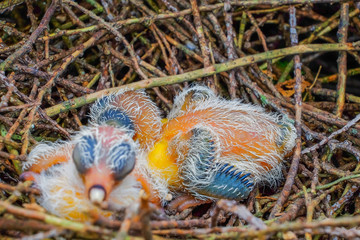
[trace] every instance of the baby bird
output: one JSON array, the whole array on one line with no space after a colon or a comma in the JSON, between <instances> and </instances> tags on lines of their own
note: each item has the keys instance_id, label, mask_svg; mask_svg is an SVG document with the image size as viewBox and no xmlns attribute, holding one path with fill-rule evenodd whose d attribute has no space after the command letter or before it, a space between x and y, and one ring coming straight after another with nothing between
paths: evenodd
<instances>
[{"instance_id":1,"label":"baby bird","mask_svg":"<svg viewBox=\"0 0 360 240\"><path fill-rule=\"evenodd\" d=\"M116 210L135 205L137 201L142 184L141 176L135 171L137 159L141 156L140 149L148 149L159 136L161 128L161 121L157 107L142 91L135 92L121 92L101 99L94 104L91 109L91 126L83 128L67 142L61 141L54 143L42 143L36 146L28 156L28 160L24 165L23 180L33 180L42 193L38 200L41 205L53 214L73 220L84 221L92 221L88 211L108 217L113 213L96 207L106 203L110 209Z\"/></svg>"},{"instance_id":2,"label":"baby bird","mask_svg":"<svg viewBox=\"0 0 360 240\"><path fill-rule=\"evenodd\" d=\"M166 120L162 120L158 109L144 91L123 91L100 99L90 109L91 122L89 127L82 128L69 142L45 143L39 144L30 154L24 168L27 172L23 175L25 179L32 179L41 191L41 195L38 200L51 213L74 220L87 221L92 220L87 213L89 209L107 217L112 213L95 206L107 203L111 209L118 209L134 205L142 188L149 193L152 202L165 204L173 198L185 193L200 201L209 201L220 198L240 200L247 197L255 185L266 183L275 184L280 177L283 157L290 153L295 144L295 129L291 122L281 115L265 112L263 108L233 100L229 101L218 97L208 87L196 86L183 91L174 101L174 106Z\"/></svg>"},{"instance_id":3,"label":"baby bird","mask_svg":"<svg viewBox=\"0 0 360 240\"><path fill-rule=\"evenodd\" d=\"M162 203L166 202L170 196L178 196L180 192L187 193L197 199L205 202L220 198L239 200L247 198L255 185L267 183L275 186L281 175L282 159L291 152L295 144L296 135L294 126L286 117L273 113L267 113L262 107L242 103L236 100L226 100L216 96L208 87L196 86L183 91L174 101L174 106L168 116L168 120L163 126L160 136L148 153L145 161L141 163L138 167ZM199 204L198 200L195 205Z\"/></svg>"}]
</instances>

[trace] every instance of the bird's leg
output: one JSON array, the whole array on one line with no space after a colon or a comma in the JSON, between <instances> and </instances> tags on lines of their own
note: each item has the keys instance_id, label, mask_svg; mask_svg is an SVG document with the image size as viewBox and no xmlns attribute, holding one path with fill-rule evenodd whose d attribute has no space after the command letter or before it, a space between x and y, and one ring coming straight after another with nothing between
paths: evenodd
<instances>
[{"instance_id":1,"label":"bird's leg","mask_svg":"<svg viewBox=\"0 0 360 240\"><path fill-rule=\"evenodd\" d=\"M169 203L167 208L171 211L176 211L181 212L191 207L195 207L206 203L210 203L212 201L210 200L201 200L194 197L190 195L186 194L185 194L178 197L174 200Z\"/></svg>"}]
</instances>

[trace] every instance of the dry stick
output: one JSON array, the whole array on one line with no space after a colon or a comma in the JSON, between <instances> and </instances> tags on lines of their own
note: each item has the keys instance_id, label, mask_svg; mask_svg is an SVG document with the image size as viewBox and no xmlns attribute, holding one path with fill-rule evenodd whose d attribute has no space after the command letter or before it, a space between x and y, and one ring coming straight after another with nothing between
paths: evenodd
<instances>
[{"instance_id":1,"label":"dry stick","mask_svg":"<svg viewBox=\"0 0 360 240\"><path fill-rule=\"evenodd\" d=\"M25 209L20 207L14 206L4 201L0 201L0 207L4 207L7 212L19 216L38 220L56 226L66 229L72 230L72 231L84 233L91 232L106 235L111 235L112 233L110 230L104 229L97 226L90 225L76 222L49 215L39 211Z\"/></svg>"},{"instance_id":2,"label":"dry stick","mask_svg":"<svg viewBox=\"0 0 360 240\"><path fill-rule=\"evenodd\" d=\"M74 2L75 1L68 0L64 0L62 1L72 6L77 8L94 19L98 21L102 24L103 24L106 29L116 36L116 38L114 38L119 40L117 41L122 41L126 48L129 53L130 53L133 64L134 69L143 79L147 79L147 76L142 72L140 68L137 60L137 56L134 50L130 44L123 35L110 24L105 21L92 12Z\"/></svg>"},{"instance_id":3,"label":"dry stick","mask_svg":"<svg viewBox=\"0 0 360 240\"><path fill-rule=\"evenodd\" d=\"M335 90L320 88L312 88L311 91L312 94L328 97L332 97L335 98L336 96L336 92ZM347 101L356 103L360 103L360 97L350 94L346 94L345 96Z\"/></svg>"},{"instance_id":4,"label":"dry stick","mask_svg":"<svg viewBox=\"0 0 360 240\"><path fill-rule=\"evenodd\" d=\"M321 167L320 166L319 160L318 153L317 151L313 151L312 154L314 164L313 175L311 183L311 190L312 194L315 194L316 192L315 188L319 183L319 171Z\"/></svg>"},{"instance_id":5,"label":"dry stick","mask_svg":"<svg viewBox=\"0 0 360 240\"><path fill-rule=\"evenodd\" d=\"M333 140L329 142L329 146L332 151L339 149L347 152L351 154L355 157L358 162L360 161L360 152L357 148L357 147L352 146L352 142L348 141L350 140L346 140L343 142L338 142L337 140Z\"/></svg>"},{"instance_id":6,"label":"dry stick","mask_svg":"<svg viewBox=\"0 0 360 240\"><path fill-rule=\"evenodd\" d=\"M23 3L26 0L4 0L6 1L2 1L0 4L0 12L1 12L9 8L10 8L10 9L19 4Z\"/></svg>"},{"instance_id":7,"label":"dry stick","mask_svg":"<svg viewBox=\"0 0 360 240\"><path fill-rule=\"evenodd\" d=\"M80 107L92 102L101 97L118 91L124 89L134 90L138 89L175 84L192 80L231 70L243 66L251 65L252 64L274 58L298 54L317 52L323 52L344 50L349 51L357 51L360 49L357 43L349 43L345 44L315 44L303 45L270 51L240 58L223 63L213 65L206 68L200 69L182 74L164 77L147 79L118 87L114 88L106 89L90 94L77 98L72 99L46 109L47 116L53 116L62 112L68 111L68 110Z\"/></svg>"},{"instance_id":8,"label":"dry stick","mask_svg":"<svg viewBox=\"0 0 360 240\"><path fill-rule=\"evenodd\" d=\"M306 186L303 185L304 196L305 200L306 212L306 222L311 222L313 218L314 208L316 207L311 203L315 203L315 201L312 201L312 194L307 192L307 190ZM312 235L309 233L305 233L305 239L308 240L312 240Z\"/></svg>"},{"instance_id":9,"label":"dry stick","mask_svg":"<svg viewBox=\"0 0 360 240\"><path fill-rule=\"evenodd\" d=\"M341 238L342 239L356 239L360 237L360 231L355 228L349 229L342 227L337 227L333 228L315 229L310 230L313 235L325 236L326 235L331 236L332 239L338 239L337 237ZM301 235L305 234L301 231L297 232ZM309 232L309 230L304 231L307 232Z\"/></svg>"},{"instance_id":10,"label":"dry stick","mask_svg":"<svg viewBox=\"0 0 360 240\"><path fill-rule=\"evenodd\" d=\"M5 137L1 136L0 137L0 142L1 144L5 144L13 148L17 149L17 150L21 148L21 144L14 141L10 139L6 139Z\"/></svg>"},{"instance_id":11,"label":"dry stick","mask_svg":"<svg viewBox=\"0 0 360 240\"><path fill-rule=\"evenodd\" d=\"M19 98L28 103L32 103L33 102L30 98L20 91L17 88L13 82L7 78L4 74L4 72L0 72L0 82L5 85L8 89L12 88L13 93L20 97ZM12 76L10 75L9 77L11 78Z\"/></svg>"},{"instance_id":12,"label":"dry stick","mask_svg":"<svg viewBox=\"0 0 360 240\"><path fill-rule=\"evenodd\" d=\"M131 214L129 213L129 209L126 209L126 211L124 219L119 229L115 239L118 240L124 240L128 238L128 233L130 229L132 220L131 218Z\"/></svg>"},{"instance_id":13,"label":"dry stick","mask_svg":"<svg viewBox=\"0 0 360 240\"><path fill-rule=\"evenodd\" d=\"M0 158L6 159L13 160L25 161L26 160L26 156L24 155L22 155L18 156L20 155L11 154L1 151L0 152Z\"/></svg>"},{"instance_id":14,"label":"dry stick","mask_svg":"<svg viewBox=\"0 0 360 240\"><path fill-rule=\"evenodd\" d=\"M191 5L193 14L194 21L196 28L197 35L199 39L199 42L201 51L203 58L204 63L204 67L207 67L211 65L210 58L210 52L204 35L204 31L201 20L200 13L197 3L197 0L190 0ZM210 76L207 80L207 85L213 89L215 89L214 82L213 80Z\"/></svg>"},{"instance_id":15,"label":"dry stick","mask_svg":"<svg viewBox=\"0 0 360 240\"><path fill-rule=\"evenodd\" d=\"M10 140L13 135L20 125L27 113L28 113L29 109L25 108L20 113L17 119L13 125L11 127L5 136L6 141L7 140ZM26 98L30 99L28 100L32 102L37 91L38 87L38 81L34 81L34 83L29 97ZM2 150L4 146L3 144L0 144L0 150ZM10 78L12 75L11 73ZM34 105L33 108L35 107ZM21 154L23 154L22 152Z\"/></svg>"},{"instance_id":16,"label":"dry stick","mask_svg":"<svg viewBox=\"0 0 360 240\"><path fill-rule=\"evenodd\" d=\"M0 230L2 231L6 230L7 231L11 230L29 232L30 228L33 231L45 231L50 229L54 229L55 227L35 220L31 220L27 219L26 220L14 219L6 217L2 217L1 219L0 217Z\"/></svg>"},{"instance_id":17,"label":"dry stick","mask_svg":"<svg viewBox=\"0 0 360 240\"><path fill-rule=\"evenodd\" d=\"M152 72L158 76L163 77L168 76L152 65L148 63L141 59L139 63L142 66L147 70L151 71ZM119 52L109 46L108 47L109 49L111 54L116 57L120 59L124 64L128 66L132 66L131 62L130 61L126 59L126 57ZM155 87L154 90L155 92L158 96L166 105L170 110L172 106L172 105L170 101L163 96L159 89L160 88Z\"/></svg>"},{"instance_id":18,"label":"dry stick","mask_svg":"<svg viewBox=\"0 0 360 240\"><path fill-rule=\"evenodd\" d=\"M319 78L318 79L319 82L326 83L333 82L337 81L338 77L338 73L337 75L336 73L325 77ZM349 76L353 76L358 75L360 74L360 68L354 68L352 69L348 69L346 73L348 77Z\"/></svg>"},{"instance_id":19,"label":"dry stick","mask_svg":"<svg viewBox=\"0 0 360 240\"><path fill-rule=\"evenodd\" d=\"M332 227L346 226L351 227L356 227L360 222L360 216L356 216L352 217L344 217L333 219L327 219L319 221L315 221L308 223L300 221L283 223L279 224L278 223L274 223L270 225L265 229L261 230L250 229L247 227L222 227L202 229L197 229L181 230L175 229L163 230L159 230L153 231L153 234L175 234L179 233L183 236L187 235L192 236L196 236L202 239L242 239L249 238L251 239L258 238L261 236L265 236L275 234L280 232L297 231L316 229L320 229ZM216 234L210 235L206 235L204 234L214 233Z\"/></svg>"},{"instance_id":20,"label":"dry stick","mask_svg":"<svg viewBox=\"0 0 360 240\"><path fill-rule=\"evenodd\" d=\"M45 231L44 230L35 234L24 236L20 239L23 240L29 240L44 239L48 239L53 238L58 239L56 238L61 238L61 236L67 234L67 232L66 230L52 229L51 230Z\"/></svg>"},{"instance_id":21,"label":"dry stick","mask_svg":"<svg viewBox=\"0 0 360 240\"><path fill-rule=\"evenodd\" d=\"M9 81L6 81L6 77L4 75L0 74L0 81L4 82L4 83L9 89L12 88L13 92L16 94L25 101L34 105L36 105L37 104L33 103L33 98L35 97L29 97L24 94L18 90L14 84ZM62 134L67 137L69 137L69 133L63 128L56 123L57 122L53 120L46 115L43 110L39 108L39 112L41 116L45 118L48 121L54 126L59 129ZM17 128L18 124L20 124L28 110L24 108L14 125L12 125L7 136L9 137L7 138L11 138L11 137ZM0 151L2 148L2 144L0 144ZM27 71L28 69L27 67L25 71L25 72L30 73ZM43 77L41 73L38 77ZM13 75L10 75L10 81L12 76ZM35 70L33 71L29 71L32 72L36 72ZM35 95L36 91L32 94ZM38 74L41 71L37 71ZM13 66L17 66L16 64Z\"/></svg>"},{"instance_id":22,"label":"dry stick","mask_svg":"<svg viewBox=\"0 0 360 240\"><path fill-rule=\"evenodd\" d=\"M157 21L172 18L179 18L192 13L192 9L186 9L181 11L177 12L158 14L155 16L149 16L138 18L133 18L119 21L112 24L117 28L121 26L140 23L145 23L151 21ZM275 6L276 5L293 4L314 3L319 2L323 3L346 2L343 0L306 0L284 1L273 0L269 1L262 1L260 2L256 0L254 1L247 0L243 1L232 1L231 4L233 5L240 6L249 7L260 4L267 4ZM50 36L45 36L39 39L43 41L46 39L51 39L65 35L81 34L85 32L95 31L103 27L100 23L99 25L95 25L84 28L71 30L64 30L54 33L48 35ZM223 7L225 3L217 3L217 4L202 6L199 7L199 11L203 12L206 11L211 11L216 10Z\"/></svg>"},{"instance_id":23,"label":"dry stick","mask_svg":"<svg viewBox=\"0 0 360 240\"><path fill-rule=\"evenodd\" d=\"M63 78L58 78L57 80L56 78L56 83L62 86L75 93L90 93L94 92L94 90L78 85L73 82ZM51 74L39 70L32 67L30 67L18 64L14 64L14 70L19 72L33 75L37 77L44 78L45 80L49 80L51 78Z\"/></svg>"},{"instance_id":24,"label":"dry stick","mask_svg":"<svg viewBox=\"0 0 360 240\"><path fill-rule=\"evenodd\" d=\"M273 17L275 13L269 13L260 19L258 23L255 19L250 19L253 26L248 30L244 33L244 37L245 43L244 47L247 48L252 44L250 44L250 40L252 35L255 31L258 31L259 27L263 26L265 23ZM264 47L264 40L260 38L260 42ZM251 12L246 12L249 17L252 16L250 13ZM261 33L261 35L259 37L263 35ZM266 42L265 43L266 45Z\"/></svg>"},{"instance_id":25,"label":"dry stick","mask_svg":"<svg viewBox=\"0 0 360 240\"><path fill-rule=\"evenodd\" d=\"M174 46L182 51L186 54L195 59L201 63L203 63L203 59L197 54L193 51L189 49L184 45L183 45L174 39L167 35L165 35L166 40L170 43L174 45Z\"/></svg>"},{"instance_id":26,"label":"dry stick","mask_svg":"<svg viewBox=\"0 0 360 240\"><path fill-rule=\"evenodd\" d=\"M344 177L349 176L349 172L341 170L337 168L331 164L327 162L322 162L321 164L321 168L326 172L332 175L334 175L340 177ZM360 184L360 179L355 179L357 178L349 180L347 181L349 182L358 185Z\"/></svg>"},{"instance_id":27,"label":"dry stick","mask_svg":"<svg viewBox=\"0 0 360 240\"><path fill-rule=\"evenodd\" d=\"M23 134L21 139L23 143L21 150L21 155L23 155L27 154L28 146L30 131L35 114L35 112L34 111L34 115L31 119L31 115L29 113L29 119L27 119L27 122L25 121L23 129ZM38 90L39 81L36 77L33 82L33 87L29 96L30 99L33 100ZM30 112L30 113L35 109L40 106L40 102L36 103ZM9 139L11 136L10 134Z\"/></svg>"},{"instance_id":28,"label":"dry stick","mask_svg":"<svg viewBox=\"0 0 360 240\"><path fill-rule=\"evenodd\" d=\"M275 205L270 214L269 219L275 218L277 213L281 211L283 205L287 199L291 191L294 181L294 179L297 173L301 154L301 107L302 103L301 94L301 82L302 78L301 73L301 64L299 55L295 55L294 60L295 76L296 80L295 89L295 126L297 134L295 149L292 162L289 171L285 184L277 201ZM294 46L298 44L298 38L296 30L296 10L294 6L290 6L289 11L290 31L291 45Z\"/></svg>"},{"instance_id":29,"label":"dry stick","mask_svg":"<svg viewBox=\"0 0 360 240\"><path fill-rule=\"evenodd\" d=\"M310 37L307 38L301 41L301 44L309 44L316 40L318 38L324 35L334 29L339 25L339 21L336 21L336 18L339 17L340 13L340 11L338 11L326 21L316 26L316 29L311 33ZM349 12L349 17L352 17L357 15L360 11L359 9L355 9L355 10L350 13ZM278 61L281 59L279 58L280 59L275 59L274 58L273 63ZM289 67L294 63L292 62L288 63ZM262 69L266 67L263 65L259 67Z\"/></svg>"},{"instance_id":30,"label":"dry stick","mask_svg":"<svg viewBox=\"0 0 360 240\"><path fill-rule=\"evenodd\" d=\"M105 31L100 31L96 33L89 39L89 40L82 44L82 48L79 49L66 58L58 69L56 69L52 76L46 84L41 88L39 92L36 100L37 106L32 109L28 116L28 123L26 127L25 126L26 132L28 132L32 123L34 119L34 117L42 101L43 97L48 89L50 89L54 83L55 79L62 74L71 63L81 54L87 49L92 46L97 40L105 34ZM28 141L24 141L22 149L22 152L26 152L25 151L28 147L29 142Z\"/></svg>"},{"instance_id":31,"label":"dry stick","mask_svg":"<svg viewBox=\"0 0 360 240\"><path fill-rule=\"evenodd\" d=\"M357 185L353 185L346 194L343 195L337 202L332 205L330 209L328 209L327 216L331 216L344 204L350 200L355 193L359 188Z\"/></svg>"},{"instance_id":32,"label":"dry stick","mask_svg":"<svg viewBox=\"0 0 360 240\"><path fill-rule=\"evenodd\" d=\"M6 33L10 35L19 37L23 39L28 38L28 35L27 34L20 31L16 29L16 28L9 25L4 21L5 22L0 22L0 29L4 30Z\"/></svg>"},{"instance_id":33,"label":"dry stick","mask_svg":"<svg viewBox=\"0 0 360 240\"><path fill-rule=\"evenodd\" d=\"M217 204L218 207L228 212L234 213L244 220L257 229L266 229L267 227L264 222L260 219L251 214L247 208L243 205L237 205L236 201L232 201L221 199Z\"/></svg>"},{"instance_id":34,"label":"dry stick","mask_svg":"<svg viewBox=\"0 0 360 240\"><path fill-rule=\"evenodd\" d=\"M186 18L180 18L179 20L178 18L178 23L182 23L191 33L190 33L193 39L195 38L193 37L197 35L197 34L196 30L190 21ZM172 2L166 1L162 1L167 7L170 11L179 12L179 11L178 7L173 4L172 6ZM187 8L191 6L191 4L186 4L186 6Z\"/></svg>"},{"instance_id":35,"label":"dry stick","mask_svg":"<svg viewBox=\"0 0 360 240\"><path fill-rule=\"evenodd\" d=\"M174 18L180 18L186 15L192 14L192 9L187 9L177 12L172 12L160 14L157 14L153 16L147 16L139 18L132 18L124 20L117 21L116 23L109 23L116 28L127 25L144 23ZM99 29L103 28L102 24L97 24L99 25L94 25L83 28L70 30L63 30L53 33L38 39L38 40L43 41L56 38L65 35L70 35L81 34L86 32L95 31ZM224 3L218 3L213 5L200 6L199 9L200 12L217 10L224 7ZM259 2L253 1L232 1L231 4L239 6L246 6L250 7L259 4ZM275 0L272 2L268 1L267 3L272 5L305 3L303 1L294 1L281 3L280 1ZM322 3L331 2L337 2L339 1L326 0ZM313 2L315 1L307 0L307 3Z\"/></svg>"},{"instance_id":36,"label":"dry stick","mask_svg":"<svg viewBox=\"0 0 360 240\"><path fill-rule=\"evenodd\" d=\"M323 140L316 144L303 150L301 153L304 154L308 153L312 151L314 151L320 147L325 144L330 140L340 134L347 131L350 127L356 124L360 119L360 114L358 114L355 118L350 121L342 128L334 132L329 136L323 139Z\"/></svg>"},{"instance_id":37,"label":"dry stick","mask_svg":"<svg viewBox=\"0 0 360 240\"><path fill-rule=\"evenodd\" d=\"M142 230L142 234L145 240L152 240L151 223L150 218L152 211L152 210L149 203L149 197L147 194L143 194L140 198L140 205L139 216L141 221L142 227L141 225Z\"/></svg>"},{"instance_id":38,"label":"dry stick","mask_svg":"<svg viewBox=\"0 0 360 240\"><path fill-rule=\"evenodd\" d=\"M250 12L246 12L251 22L255 28L258 36L262 44L263 48L265 52L269 50L266 43L266 38L264 34L262 32L258 25L256 20ZM267 69L270 71L272 71L271 65L271 61L267 61ZM275 14L269 14L265 19L269 19L268 18L269 15L269 18L273 16Z\"/></svg>"},{"instance_id":39,"label":"dry stick","mask_svg":"<svg viewBox=\"0 0 360 240\"><path fill-rule=\"evenodd\" d=\"M230 61L238 57L235 50L234 45L234 41L233 37L234 35L233 30L233 26L232 15L230 14L231 8L230 0L225 0L224 5L225 22L227 34L226 39L225 46L226 44L226 50L228 58ZM235 76L235 72L234 70L229 72L229 86L230 84L229 92L231 99L235 99L236 98L236 94L237 84Z\"/></svg>"},{"instance_id":40,"label":"dry stick","mask_svg":"<svg viewBox=\"0 0 360 240\"><path fill-rule=\"evenodd\" d=\"M29 193L39 195L41 190L29 187L23 188L25 187L19 187L19 185L20 185L24 186L23 183L18 183L18 186L14 186L4 183L0 183L0 189L8 191L17 191L25 193Z\"/></svg>"},{"instance_id":41,"label":"dry stick","mask_svg":"<svg viewBox=\"0 0 360 240\"><path fill-rule=\"evenodd\" d=\"M22 47L12 54L0 64L0 71L3 71L11 66L14 61L22 56L31 50L32 46L35 42L40 34L46 29L49 22L56 9L57 4L59 0L53 0L51 4L44 15L37 29L33 32L29 38Z\"/></svg>"},{"instance_id":42,"label":"dry stick","mask_svg":"<svg viewBox=\"0 0 360 240\"><path fill-rule=\"evenodd\" d=\"M4 202L12 204L13 203L17 201L18 201L21 196L20 192L25 189L29 188L32 184L34 182L30 181L26 181L26 182L18 184L16 187L16 191L13 191L11 194ZM4 215L2 214L6 211L5 210L4 208L0 206L0 215Z\"/></svg>"},{"instance_id":43,"label":"dry stick","mask_svg":"<svg viewBox=\"0 0 360 240\"><path fill-rule=\"evenodd\" d=\"M167 63L169 66L168 68L170 73L174 74L178 73L174 70L174 67L170 67L174 65L177 67L179 73L183 73L183 70L178 61L173 51L172 50L170 45L166 38L166 34L161 31L155 24L151 24L153 25L149 28L153 28L154 30L154 35L155 37L158 36L160 46L161 46L163 41L163 47L165 46L168 51L170 56L171 57L166 60L170 61L168 60L170 59L171 64ZM167 57L167 56L164 56L164 57L165 62ZM164 53L162 49L163 55Z\"/></svg>"},{"instance_id":44,"label":"dry stick","mask_svg":"<svg viewBox=\"0 0 360 240\"><path fill-rule=\"evenodd\" d=\"M338 62L338 74L337 95L337 99L336 104L335 113L337 117L341 117L344 109L345 103L345 93L347 74L347 54L344 50L339 53ZM341 6L341 11L339 28L337 34L339 42L340 43L346 43L347 41L348 32L349 18L349 3L343 3Z\"/></svg>"},{"instance_id":45,"label":"dry stick","mask_svg":"<svg viewBox=\"0 0 360 240\"><path fill-rule=\"evenodd\" d=\"M63 7L65 11L68 15L70 19L73 23L74 25L78 25L78 26L83 28L86 27L85 23L81 21L71 9L71 8L65 5Z\"/></svg>"},{"instance_id":46,"label":"dry stick","mask_svg":"<svg viewBox=\"0 0 360 240\"><path fill-rule=\"evenodd\" d=\"M335 108L336 103L334 102L324 101L320 101L318 102L309 102L310 105L316 108L326 111L330 112L334 110ZM351 113L358 112L360 112L360 104L356 103L347 103L345 106L344 111Z\"/></svg>"},{"instance_id":47,"label":"dry stick","mask_svg":"<svg viewBox=\"0 0 360 240\"><path fill-rule=\"evenodd\" d=\"M305 203L305 199L303 198L298 198L289 206L287 212L277 219L276 220L277 223L281 223L288 222L294 220L297 215L299 215L299 212L304 205ZM329 189L325 191L312 201L311 204L310 208L314 208L314 206L316 206L329 194L341 188L341 185L334 185ZM312 217L312 213L310 211L310 213Z\"/></svg>"},{"instance_id":48,"label":"dry stick","mask_svg":"<svg viewBox=\"0 0 360 240\"><path fill-rule=\"evenodd\" d=\"M302 109L305 114L323 122L337 126L342 128L343 127L349 122L345 120L344 119L335 117L335 115L329 113L311 106L305 103L303 103ZM355 136L360 137L360 127L358 124L354 126L354 130L357 130L350 133ZM292 104L289 104L285 102L281 102L281 105L285 106L288 108L293 108Z\"/></svg>"},{"instance_id":49,"label":"dry stick","mask_svg":"<svg viewBox=\"0 0 360 240\"><path fill-rule=\"evenodd\" d=\"M9 101L12 94L15 88L15 82L14 78L15 72L11 73L8 79L9 79L9 84L7 93L3 96L1 97L0 108L2 108L8 106L8 101ZM4 75L4 73L0 73L2 75ZM0 78L3 80L5 79Z\"/></svg>"},{"instance_id":50,"label":"dry stick","mask_svg":"<svg viewBox=\"0 0 360 240\"><path fill-rule=\"evenodd\" d=\"M352 182L348 182L345 187L340 199L330 207L328 207L327 214L328 217L336 217L342 210L344 206L352 197L359 188L358 185L360 183L355 183L353 180ZM351 142L347 141L347 140L343 142L340 143L336 140L332 140L329 142L329 146L331 153L328 157L328 161L330 159L332 155L336 150L336 149L340 149L351 153L355 156L358 162L359 162L359 157L360 153L359 153L358 149L355 148L351 146ZM350 175L348 171L341 173L343 171L339 170L334 167L335 173L337 174L338 172L344 176ZM359 165L358 163L353 172L358 172L360 168L360 163ZM325 164L332 165L327 161L323 161L322 164L325 165ZM330 166L330 170L334 170L331 168ZM352 179L355 180L360 180L358 179Z\"/></svg>"},{"instance_id":51,"label":"dry stick","mask_svg":"<svg viewBox=\"0 0 360 240\"><path fill-rule=\"evenodd\" d=\"M30 19L31 25L30 32L32 32L36 29L36 25L37 19L35 15L34 14L34 7L33 9L32 2L34 1L26 0L27 12L28 12L27 15Z\"/></svg>"},{"instance_id":52,"label":"dry stick","mask_svg":"<svg viewBox=\"0 0 360 240\"><path fill-rule=\"evenodd\" d=\"M169 60L168 56L166 52L165 45L164 47L165 41L168 45L168 43L164 38L160 38L160 32L156 26L155 24L151 24L149 27L152 32L155 39L158 43L161 51L162 53L162 57L165 64L165 69L171 74L176 74L171 72L174 70L172 69L171 64ZM170 51L169 54L171 54ZM163 41L160 40L162 39ZM164 45L163 43L164 41Z\"/></svg>"},{"instance_id":53,"label":"dry stick","mask_svg":"<svg viewBox=\"0 0 360 240\"><path fill-rule=\"evenodd\" d=\"M227 38L217 18L214 13L210 12L207 14L207 18L211 21L210 22L213 26L214 30L213 31L216 37L217 36L219 38L219 42L222 44L224 49L227 49ZM219 91L216 89L221 89L218 77L215 74L214 76L214 83L216 87L215 92ZM215 59L212 45L209 42L210 53L212 64L215 64ZM229 87L227 88L231 89L230 82L225 78L224 78L226 83ZM202 3L203 5L207 5L207 0L203 0ZM223 62L226 61L225 59Z\"/></svg>"},{"instance_id":54,"label":"dry stick","mask_svg":"<svg viewBox=\"0 0 360 240\"><path fill-rule=\"evenodd\" d=\"M26 114L29 110L30 109L24 108L20 113L17 119L14 124L12 124L10 128L5 137L5 140L10 140L12 136L15 132L20 124L23 120ZM4 146L3 144L0 144L0 150L2 150Z\"/></svg>"}]
</instances>

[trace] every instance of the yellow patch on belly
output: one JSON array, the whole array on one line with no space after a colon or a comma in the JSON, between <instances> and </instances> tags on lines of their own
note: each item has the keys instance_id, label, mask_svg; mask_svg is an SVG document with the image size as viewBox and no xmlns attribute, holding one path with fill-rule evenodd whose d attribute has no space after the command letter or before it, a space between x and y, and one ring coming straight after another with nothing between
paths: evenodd
<instances>
[{"instance_id":1,"label":"yellow patch on belly","mask_svg":"<svg viewBox=\"0 0 360 240\"><path fill-rule=\"evenodd\" d=\"M158 141L151 150L148 155L148 162L149 166L151 169L160 173L162 178L167 180L167 181L169 185L173 185L179 182L178 169L178 167L176 163L176 157L170 155L168 151L168 141L163 139L159 141Z\"/></svg>"}]
</instances>

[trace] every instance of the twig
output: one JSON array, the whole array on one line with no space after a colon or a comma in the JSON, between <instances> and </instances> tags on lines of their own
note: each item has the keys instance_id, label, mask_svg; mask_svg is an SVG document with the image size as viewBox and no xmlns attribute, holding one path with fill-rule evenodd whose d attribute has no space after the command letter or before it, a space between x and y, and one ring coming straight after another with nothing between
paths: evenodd
<instances>
[{"instance_id":1,"label":"twig","mask_svg":"<svg viewBox=\"0 0 360 240\"><path fill-rule=\"evenodd\" d=\"M80 107L92 102L101 97L118 91L122 89L134 89L149 88L159 86L167 85L189 81L198 78L209 76L218 73L231 70L238 67L250 65L255 63L282 56L286 56L303 53L346 50L351 51L358 49L358 47L355 43L351 44L317 44L303 45L270 51L265 53L261 53L236 59L228 62L213 65L209 67L177 75L165 77L148 79L140 81L130 84L115 88L105 89L92 94L86 95L80 98L75 98L70 100L46 109L46 114L49 116L53 116L66 111Z\"/></svg>"},{"instance_id":2,"label":"twig","mask_svg":"<svg viewBox=\"0 0 360 240\"><path fill-rule=\"evenodd\" d=\"M225 0L224 3L224 12L225 16L226 34L227 32L225 45L227 56L230 61L237 58L238 57L235 51L234 45L234 41L233 36L234 36L233 29L233 24L232 17L230 13L231 9L231 5L230 0ZM230 71L229 76L229 93L231 98L234 99L236 98L236 94L237 84L235 77L235 71Z\"/></svg>"},{"instance_id":3,"label":"twig","mask_svg":"<svg viewBox=\"0 0 360 240\"><path fill-rule=\"evenodd\" d=\"M230 212L237 214L239 218L243 219L251 225L257 229L262 230L267 228L267 227L264 222L260 219L252 215L244 205L237 205L236 202L227 200L220 200L217 204L218 207Z\"/></svg>"},{"instance_id":4,"label":"twig","mask_svg":"<svg viewBox=\"0 0 360 240\"><path fill-rule=\"evenodd\" d=\"M335 113L337 117L341 117L344 109L345 103L345 93L347 74L347 54L344 50L339 53L338 62L338 74L337 95L337 99L336 104ZM337 34L338 36L339 43L346 43L347 41L348 30L349 22L349 3L343 3L341 6L341 11L339 29Z\"/></svg>"},{"instance_id":5,"label":"twig","mask_svg":"<svg viewBox=\"0 0 360 240\"><path fill-rule=\"evenodd\" d=\"M269 217L270 219L275 218L276 214L279 213L284 203L287 199L290 193L292 185L293 185L295 176L296 176L300 159L301 153L301 107L302 103L301 92L301 83L302 79L301 72L301 64L299 55L295 55L294 59L296 84L295 85L295 126L297 134L295 149L292 162L286 180L285 184L277 201ZM291 45L294 46L298 44L298 38L295 27L296 27L296 11L295 7L291 6L289 10L290 20L290 31Z\"/></svg>"},{"instance_id":6,"label":"twig","mask_svg":"<svg viewBox=\"0 0 360 240\"><path fill-rule=\"evenodd\" d=\"M190 0L191 5L194 18L194 23L195 23L197 35L199 39L199 41L201 52L203 57L204 67L207 67L211 65L210 60L210 53L209 48L207 42L205 38L204 31L201 21L200 12L197 4L197 0ZM208 86L214 89L214 82L213 80L210 76L207 81Z\"/></svg>"},{"instance_id":7,"label":"twig","mask_svg":"<svg viewBox=\"0 0 360 240\"><path fill-rule=\"evenodd\" d=\"M17 59L21 57L25 54L31 50L32 46L35 42L40 34L46 29L49 22L56 9L58 2L58 0L53 0L50 5L43 17L37 29L33 32L29 38L21 48L11 55L4 61L0 64L0 71L5 71L3 70L8 69L11 64Z\"/></svg>"},{"instance_id":8,"label":"twig","mask_svg":"<svg viewBox=\"0 0 360 240\"><path fill-rule=\"evenodd\" d=\"M304 154L308 153L317 149L321 146L325 144L330 140L340 134L347 131L350 127L356 124L360 119L360 114L358 114L355 118L350 121L342 128L334 132L329 136L323 139L323 140L316 144L303 150L302 153L303 154Z\"/></svg>"},{"instance_id":9,"label":"twig","mask_svg":"<svg viewBox=\"0 0 360 240\"><path fill-rule=\"evenodd\" d=\"M0 206L5 208L7 212L15 215L29 218L38 220L52 225L82 233L91 232L106 235L110 235L113 233L109 230L105 229L95 226L76 222L60 218L43 213L38 211L26 209L14 206L4 201L0 201Z\"/></svg>"},{"instance_id":10,"label":"twig","mask_svg":"<svg viewBox=\"0 0 360 240\"><path fill-rule=\"evenodd\" d=\"M112 33L117 37L118 41L122 41L130 54L132 59L134 69L143 79L147 79L146 75L142 72L139 66L137 59L137 57L132 47L123 35L112 26L101 18L99 17L95 14L83 7L72 1L68 0L63 0L63 2L75 7L82 11L86 14L90 16L92 18L98 21L108 30Z\"/></svg>"}]
</instances>

